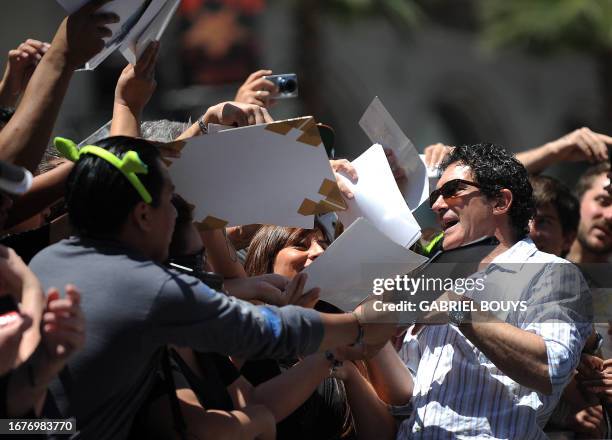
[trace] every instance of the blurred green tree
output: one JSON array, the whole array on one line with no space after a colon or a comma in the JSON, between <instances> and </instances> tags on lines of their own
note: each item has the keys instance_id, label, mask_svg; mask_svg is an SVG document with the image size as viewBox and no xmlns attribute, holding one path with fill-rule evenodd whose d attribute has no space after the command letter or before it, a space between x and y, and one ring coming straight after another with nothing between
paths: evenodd
<instances>
[{"instance_id":1,"label":"blurred green tree","mask_svg":"<svg viewBox=\"0 0 612 440\"><path fill-rule=\"evenodd\" d=\"M514 47L541 55L572 51L590 54L597 59L603 96L605 121L602 121L602 127L608 130L612 129L612 0L477 0L483 41L491 48Z\"/></svg>"}]
</instances>

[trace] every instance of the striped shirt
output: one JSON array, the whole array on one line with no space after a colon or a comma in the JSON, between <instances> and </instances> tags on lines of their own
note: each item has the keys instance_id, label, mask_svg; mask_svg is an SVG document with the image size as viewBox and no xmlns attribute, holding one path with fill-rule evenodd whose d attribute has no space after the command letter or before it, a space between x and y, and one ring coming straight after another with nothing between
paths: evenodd
<instances>
[{"instance_id":1,"label":"striped shirt","mask_svg":"<svg viewBox=\"0 0 612 440\"><path fill-rule=\"evenodd\" d=\"M400 425L397 439L420 438L517 438L521 439L546 438L542 430L579 361L582 348L592 328L587 314L579 311L579 303L588 297L588 288L579 270L565 260L539 251L530 239L524 239L497 257L485 270L473 276L482 276L485 280L487 300L490 294L498 298L526 300L528 310L507 313L502 319L515 326L541 336L546 344L549 374L553 390L551 395L543 395L512 380L498 368L453 325L426 326L416 337L408 333L399 354L413 374L414 382L411 415Z\"/></svg>"}]
</instances>

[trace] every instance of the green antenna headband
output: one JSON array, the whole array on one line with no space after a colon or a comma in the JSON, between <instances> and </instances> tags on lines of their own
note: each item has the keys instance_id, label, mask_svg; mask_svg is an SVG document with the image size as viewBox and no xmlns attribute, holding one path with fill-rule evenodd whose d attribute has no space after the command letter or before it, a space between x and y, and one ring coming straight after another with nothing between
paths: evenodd
<instances>
[{"instance_id":1,"label":"green antenna headband","mask_svg":"<svg viewBox=\"0 0 612 440\"><path fill-rule=\"evenodd\" d=\"M121 159L114 154L103 148L93 145L86 145L79 149L74 142L66 138L56 137L54 140L54 145L61 155L75 163L83 154L91 154L99 157L105 160L117 168L129 181L137 191L145 203L150 204L152 201L152 197L139 178L136 174L148 174L148 167L144 164L135 151L131 150L124 154Z\"/></svg>"}]
</instances>

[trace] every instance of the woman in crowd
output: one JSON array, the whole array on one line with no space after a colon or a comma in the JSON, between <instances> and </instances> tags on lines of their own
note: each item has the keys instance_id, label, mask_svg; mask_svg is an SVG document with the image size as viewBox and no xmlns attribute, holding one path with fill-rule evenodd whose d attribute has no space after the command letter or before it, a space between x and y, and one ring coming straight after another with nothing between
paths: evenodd
<instances>
[{"instance_id":1,"label":"woman in crowd","mask_svg":"<svg viewBox=\"0 0 612 440\"><path fill-rule=\"evenodd\" d=\"M411 377L388 343L375 357L365 363L364 374L371 375L371 383L367 381L354 363L339 361L347 356L354 357L357 350L341 349L284 363L283 368L275 361L250 361L239 371L243 362L223 356L172 347L173 375L182 415L185 419L188 433L198 434L210 428L201 420L212 411L242 411L254 405L264 405L272 414L278 430L278 438L395 438L395 421L387 409L387 404L401 405L407 403L411 395ZM273 272L291 278L323 251L329 242L321 228L310 230L285 228L263 227L253 240L247 261L247 269L253 277ZM201 260L203 245L198 232L192 222L190 206L183 200L175 196L178 215L170 253L170 261L213 282L213 278L201 270L212 268ZM298 298L282 298L285 303L313 307L317 302L318 296L305 296ZM277 270L269 270L266 261L272 248L278 262ZM333 306L319 302L318 309L330 311ZM163 403L159 409L167 413L169 406ZM173 429L167 421L164 429ZM202 407L200 411L194 411L194 407ZM155 420L165 419L156 415Z\"/></svg>"}]
</instances>

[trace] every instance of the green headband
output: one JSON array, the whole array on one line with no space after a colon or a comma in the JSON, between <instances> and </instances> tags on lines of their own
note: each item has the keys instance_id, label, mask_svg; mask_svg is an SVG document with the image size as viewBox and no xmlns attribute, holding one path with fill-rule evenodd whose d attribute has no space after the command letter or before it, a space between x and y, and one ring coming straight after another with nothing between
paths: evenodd
<instances>
[{"instance_id":1,"label":"green headband","mask_svg":"<svg viewBox=\"0 0 612 440\"><path fill-rule=\"evenodd\" d=\"M136 174L147 174L148 170L147 165L143 163L136 152L131 150L124 154L121 159L107 150L97 146L91 145L83 146L80 150L74 142L66 138L56 137L54 140L54 145L61 155L75 163L83 154L91 154L99 157L105 160L117 168L129 181L137 191L145 203L150 204L152 201L152 197Z\"/></svg>"}]
</instances>

